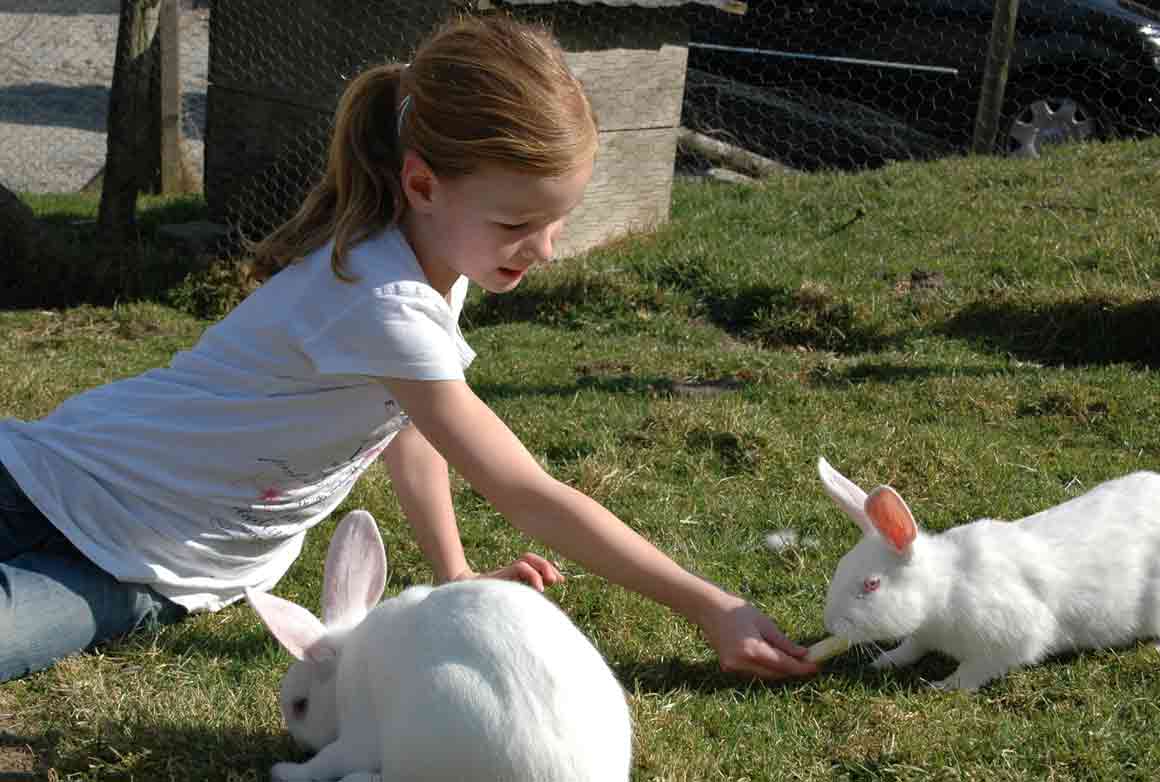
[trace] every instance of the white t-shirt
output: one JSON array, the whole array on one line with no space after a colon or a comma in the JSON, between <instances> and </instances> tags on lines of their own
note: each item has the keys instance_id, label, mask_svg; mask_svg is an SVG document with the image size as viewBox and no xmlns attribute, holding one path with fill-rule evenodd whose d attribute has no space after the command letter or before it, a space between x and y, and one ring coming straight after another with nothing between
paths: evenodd
<instances>
[{"instance_id":1,"label":"white t-shirt","mask_svg":"<svg viewBox=\"0 0 1160 782\"><path fill-rule=\"evenodd\" d=\"M276 274L221 321L207 329L193 349L177 353L169 366L80 393L38 421L0 420L0 460L43 513L87 556L121 581L145 583L190 610L215 610L241 597L244 587L268 589L281 578L300 552L306 531L329 515L408 419L379 378L390 377L423 380L461 379L474 356L456 324L469 286L466 277L457 280L448 302L429 285L411 249L397 230L387 230L358 244L348 255L348 270L358 278L353 284L338 279L330 268L330 244Z\"/></svg>"}]
</instances>

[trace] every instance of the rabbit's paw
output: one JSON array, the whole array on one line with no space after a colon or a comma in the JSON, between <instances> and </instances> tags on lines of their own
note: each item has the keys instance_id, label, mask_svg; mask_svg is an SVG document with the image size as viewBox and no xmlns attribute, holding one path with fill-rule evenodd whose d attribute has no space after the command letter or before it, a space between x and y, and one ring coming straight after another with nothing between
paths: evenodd
<instances>
[{"instance_id":1,"label":"rabbit's paw","mask_svg":"<svg viewBox=\"0 0 1160 782\"><path fill-rule=\"evenodd\" d=\"M881 670L891 668L900 668L908 666L920 659L925 653L925 649L911 639L906 639L894 649L884 652L871 663L871 667L876 670Z\"/></svg>"},{"instance_id":2,"label":"rabbit's paw","mask_svg":"<svg viewBox=\"0 0 1160 782\"><path fill-rule=\"evenodd\" d=\"M1006 669L998 669L993 666L963 663L947 678L931 683L934 688L946 691L957 690L968 692L974 692L988 682L1002 675Z\"/></svg>"}]
</instances>

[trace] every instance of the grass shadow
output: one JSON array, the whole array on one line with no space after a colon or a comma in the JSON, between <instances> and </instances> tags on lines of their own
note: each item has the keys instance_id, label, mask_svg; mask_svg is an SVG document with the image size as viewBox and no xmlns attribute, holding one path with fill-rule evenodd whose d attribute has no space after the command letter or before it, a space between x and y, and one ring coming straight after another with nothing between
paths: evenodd
<instances>
[{"instance_id":1,"label":"grass shadow","mask_svg":"<svg viewBox=\"0 0 1160 782\"><path fill-rule=\"evenodd\" d=\"M163 649L180 658L192 656L236 661L240 664L267 656L280 649L272 636L258 623L252 629L242 632L222 632L211 627L204 629L191 625L163 634L155 643L156 647ZM250 610L241 605L236 610Z\"/></svg>"},{"instance_id":2,"label":"grass shadow","mask_svg":"<svg viewBox=\"0 0 1160 782\"><path fill-rule=\"evenodd\" d=\"M22 262L0 266L0 307L15 309L74 307L80 305L106 306L116 302L147 300L162 302L202 262L181 247L159 238L158 230L162 225L203 220L207 214L204 199L196 195L145 200L138 209L135 239L124 244L116 244L103 240L95 218L99 201L97 197L70 196L66 205L51 208L37 219L56 240L56 253L39 255Z\"/></svg>"},{"instance_id":3,"label":"grass shadow","mask_svg":"<svg viewBox=\"0 0 1160 782\"><path fill-rule=\"evenodd\" d=\"M1092 294L1066 301L1044 302L989 301L973 303L958 312L937 329L944 335L964 340L986 351L1008 353L1021 359L1042 364L1076 366L1127 363L1154 369L1160 367L1160 292L1150 298L1130 299L1112 294Z\"/></svg>"},{"instance_id":4,"label":"grass shadow","mask_svg":"<svg viewBox=\"0 0 1160 782\"><path fill-rule=\"evenodd\" d=\"M851 354L881 350L906 338L904 334L893 331L887 321L874 322L848 297L835 294L823 285L806 283L797 288L782 285L758 284L738 286L716 279L701 266L664 266L655 274L659 283L686 292L695 298L700 315L732 336L772 349L794 347Z\"/></svg>"},{"instance_id":5,"label":"grass shadow","mask_svg":"<svg viewBox=\"0 0 1160 782\"><path fill-rule=\"evenodd\" d=\"M952 658L932 652L913 665L900 668L875 669L871 665L878 652L865 648L858 648L827 662L819 676L857 684L866 690L879 691L898 691L912 693L932 690L932 683L943 679L953 673L958 663Z\"/></svg>"},{"instance_id":6,"label":"grass shadow","mask_svg":"<svg viewBox=\"0 0 1160 782\"><path fill-rule=\"evenodd\" d=\"M505 324L530 322L547 325L580 327L594 319L605 321L621 318L634 312L636 295L630 285L617 278L602 275L572 273L565 277L535 273L514 290L501 295L485 294L469 299L462 312L464 328L478 328Z\"/></svg>"},{"instance_id":7,"label":"grass shadow","mask_svg":"<svg viewBox=\"0 0 1160 782\"><path fill-rule=\"evenodd\" d=\"M48 760L55 775L49 779L82 778L96 780L132 779L167 779L176 778L210 780L268 779L271 766L278 761L302 759L302 754L285 733L158 724L146 721L109 721L92 728L92 738L84 740L57 741Z\"/></svg>"},{"instance_id":8,"label":"grass shadow","mask_svg":"<svg viewBox=\"0 0 1160 782\"><path fill-rule=\"evenodd\" d=\"M706 397L743 387L741 382L720 381L713 385L707 383L695 384L684 383L665 376L636 376L625 374L605 376L586 374L579 377L574 384L480 383L472 386L475 393L485 400L509 399L533 396L571 398L580 390L612 394L646 396L644 397L671 396Z\"/></svg>"},{"instance_id":9,"label":"grass shadow","mask_svg":"<svg viewBox=\"0 0 1160 782\"><path fill-rule=\"evenodd\" d=\"M775 681L766 681L724 672L716 662L689 662L672 658L653 660L609 661L615 676L628 691L649 694L659 694L670 693L676 690L689 690L700 693L711 693L725 691L744 692L755 687L776 690L796 689L807 686L811 679L787 679Z\"/></svg>"}]
</instances>

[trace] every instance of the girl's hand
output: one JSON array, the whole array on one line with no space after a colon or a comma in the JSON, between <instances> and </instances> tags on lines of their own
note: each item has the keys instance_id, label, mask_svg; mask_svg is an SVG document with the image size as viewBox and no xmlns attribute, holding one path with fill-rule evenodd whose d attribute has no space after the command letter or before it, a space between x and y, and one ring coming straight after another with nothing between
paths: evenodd
<instances>
[{"instance_id":1,"label":"girl's hand","mask_svg":"<svg viewBox=\"0 0 1160 782\"><path fill-rule=\"evenodd\" d=\"M521 582L541 592L547 587L563 582L564 577L553 563L533 552L526 552L511 565L483 574L478 574L471 570L464 571L451 580L456 581L477 578L494 578Z\"/></svg>"},{"instance_id":2,"label":"girl's hand","mask_svg":"<svg viewBox=\"0 0 1160 782\"><path fill-rule=\"evenodd\" d=\"M722 670L772 680L817 674L818 666L802 659L807 650L785 637L772 620L753 606L740 598L731 595L700 624L709 642L717 652Z\"/></svg>"}]
</instances>

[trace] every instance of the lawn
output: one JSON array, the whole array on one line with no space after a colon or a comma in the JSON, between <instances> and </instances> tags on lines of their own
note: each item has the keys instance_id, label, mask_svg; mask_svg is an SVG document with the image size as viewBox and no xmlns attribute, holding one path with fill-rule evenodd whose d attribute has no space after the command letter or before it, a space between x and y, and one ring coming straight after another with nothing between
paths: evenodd
<instances>
[{"instance_id":1,"label":"lawn","mask_svg":"<svg viewBox=\"0 0 1160 782\"><path fill-rule=\"evenodd\" d=\"M977 517L1017 518L1070 498L1109 478L1160 464L1160 139L1062 148L1040 160L953 159L859 173L789 176L754 186L678 181L670 225L538 272L506 297L471 294L464 332L479 354L468 379L553 474L593 496L687 567L749 598L799 641L818 640L828 577L860 533L823 494L813 466L820 455L865 488L888 482L900 491L926 529L940 530ZM972 695L934 691L927 683L950 672L954 661L935 656L904 672L873 673L864 650L845 653L812 680L768 686L722 674L694 627L564 561L568 582L548 592L599 646L629 693L636 731L634 780L1153 780L1160 776L1160 657L1151 643L1057 659L1017 672ZM287 659L244 604L66 660L51 670L0 687L0 768L38 768L58 780L260 780L274 761L297 755L281 729L276 693ZM161 300L0 313L0 415L34 418L81 389L161 364L208 325ZM432 578L377 467L339 509L367 507L381 524L392 565L388 594ZM530 546L465 485L454 488L465 547L477 569L500 565ZM322 558L333 520L316 529L278 593L316 609ZM817 543L774 552L762 545L766 533L787 528ZM79 208L72 199L30 200L45 215Z\"/></svg>"}]
</instances>

